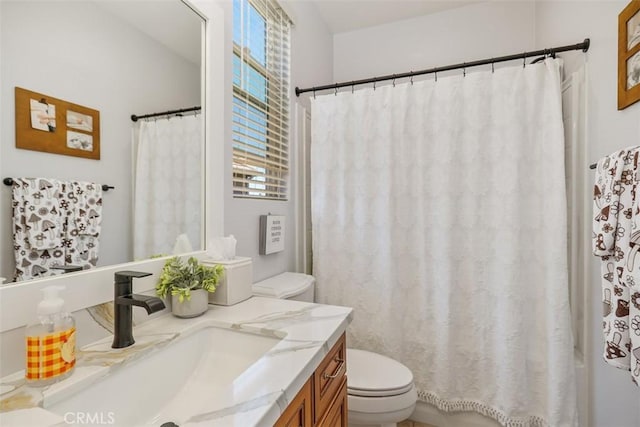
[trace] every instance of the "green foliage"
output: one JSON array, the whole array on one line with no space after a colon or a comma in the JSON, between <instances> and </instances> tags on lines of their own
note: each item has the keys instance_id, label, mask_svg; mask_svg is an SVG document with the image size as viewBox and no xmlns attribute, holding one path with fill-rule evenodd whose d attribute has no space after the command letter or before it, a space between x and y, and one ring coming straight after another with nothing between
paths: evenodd
<instances>
[{"instance_id":1,"label":"green foliage","mask_svg":"<svg viewBox=\"0 0 640 427\"><path fill-rule=\"evenodd\" d=\"M166 261L161 273L159 281L156 286L156 293L163 298L170 294L179 296L179 301L182 302L191 298L191 290L203 289L209 292L213 293L224 272L224 268L220 265L212 266L207 266L200 264L196 258L190 257L185 263L178 257L174 257Z\"/></svg>"}]
</instances>

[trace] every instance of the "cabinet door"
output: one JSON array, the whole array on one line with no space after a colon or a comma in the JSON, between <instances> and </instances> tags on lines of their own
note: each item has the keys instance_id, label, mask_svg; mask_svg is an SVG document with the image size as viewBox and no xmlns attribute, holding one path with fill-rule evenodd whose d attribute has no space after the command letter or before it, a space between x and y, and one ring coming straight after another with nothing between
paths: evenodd
<instances>
[{"instance_id":1,"label":"cabinet door","mask_svg":"<svg viewBox=\"0 0 640 427\"><path fill-rule=\"evenodd\" d=\"M313 427L312 417L311 378L303 387L293 400L288 406L274 425L276 427Z\"/></svg>"},{"instance_id":2,"label":"cabinet door","mask_svg":"<svg viewBox=\"0 0 640 427\"><path fill-rule=\"evenodd\" d=\"M340 389L335 399L332 403L323 419L318 423L317 427L347 427L348 423L348 409L347 404L348 400L347 393L347 379L344 378Z\"/></svg>"}]
</instances>

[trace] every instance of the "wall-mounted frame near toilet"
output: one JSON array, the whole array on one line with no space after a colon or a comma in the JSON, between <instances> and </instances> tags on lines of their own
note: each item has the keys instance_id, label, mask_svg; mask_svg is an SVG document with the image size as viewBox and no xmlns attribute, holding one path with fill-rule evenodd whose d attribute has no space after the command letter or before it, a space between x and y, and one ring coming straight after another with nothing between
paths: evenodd
<instances>
[{"instance_id":1,"label":"wall-mounted frame near toilet","mask_svg":"<svg viewBox=\"0 0 640 427\"><path fill-rule=\"evenodd\" d=\"M618 110L622 110L640 100L640 0L632 0L630 4L620 13L619 18L618 68Z\"/></svg>"}]
</instances>

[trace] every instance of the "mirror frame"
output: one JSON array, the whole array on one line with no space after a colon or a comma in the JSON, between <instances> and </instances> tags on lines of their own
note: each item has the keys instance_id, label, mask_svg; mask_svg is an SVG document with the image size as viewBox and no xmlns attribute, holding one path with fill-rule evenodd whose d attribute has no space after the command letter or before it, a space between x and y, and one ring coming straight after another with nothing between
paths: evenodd
<instances>
[{"instance_id":1,"label":"mirror frame","mask_svg":"<svg viewBox=\"0 0 640 427\"><path fill-rule=\"evenodd\" d=\"M205 213L202 224L205 239L204 250L182 255L202 258L205 254L207 243L213 236L223 236L224 205L224 136L225 104L225 44L224 11L218 4L205 0L180 0L203 19L201 91L203 101L204 133L205 137L203 190ZM41 299L41 288L52 285L64 285L66 289L63 294L66 310L72 312L113 300L113 275L118 270L140 270L150 272L154 275L134 281L134 291L139 293L154 289L157 278L167 257L146 260L101 267L72 274L6 284L0 287L0 333L23 326L32 321L36 313L36 305Z\"/></svg>"}]
</instances>

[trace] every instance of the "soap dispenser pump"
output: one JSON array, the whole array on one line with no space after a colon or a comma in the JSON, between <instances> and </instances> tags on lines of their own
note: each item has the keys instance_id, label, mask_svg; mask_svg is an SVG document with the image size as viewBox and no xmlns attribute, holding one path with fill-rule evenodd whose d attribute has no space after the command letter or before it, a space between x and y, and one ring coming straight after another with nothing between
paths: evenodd
<instances>
[{"instance_id":1,"label":"soap dispenser pump","mask_svg":"<svg viewBox=\"0 0 640 427\"><path fill-rule=\"evenodd\" d=\"M37 307L38 321L26 327L26 363L25 378L30 385L43 386L56 382L70 375L75 367L75 321L71 315L63 310L64 301L58 294L66 288L59 286L49 286L42 289L44 297Z\"/></svg>"}]
</instances>

